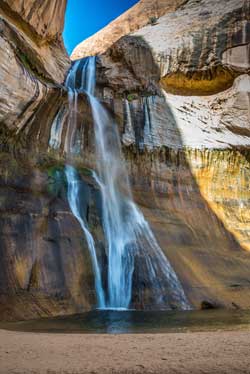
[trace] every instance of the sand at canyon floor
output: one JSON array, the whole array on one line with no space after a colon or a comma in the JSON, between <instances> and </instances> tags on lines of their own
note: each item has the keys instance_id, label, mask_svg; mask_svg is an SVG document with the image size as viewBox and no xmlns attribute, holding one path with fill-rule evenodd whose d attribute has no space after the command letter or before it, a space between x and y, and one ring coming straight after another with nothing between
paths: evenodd
<instances>
[{"instance_id":1,"label":"sand at canyon floor","mask_svg":"<svg viewBox=\"0 0 250 374\"><path fill-rule=\"evenodd\" d=\"M250 331L213 332L191 333L145 334L108 335L70 334L44 334L8 331L0 330L0 374L12 373L19 374L39 373L55 374L60 373L64 374L97 373L103 374L126 373L163 374L181 373L185 374L208 373L220 374L241 373L250 373Z\"/></svg>"}]
</instances>

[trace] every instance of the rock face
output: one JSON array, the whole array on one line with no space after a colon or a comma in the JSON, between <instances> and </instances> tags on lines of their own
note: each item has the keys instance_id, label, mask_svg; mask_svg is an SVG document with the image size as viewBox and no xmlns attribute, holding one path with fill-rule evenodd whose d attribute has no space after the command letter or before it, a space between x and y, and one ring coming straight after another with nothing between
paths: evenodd
<instances>
[{"instance_id":1,"label":"rock face","mask_svg":"<svg viewBox=\"0 0 250 374\"><path fill-rule=\"evenodd\" d=\"M154 1L144 1L139 3L92 39L83 43L84 49L75 58L88 54L103 52L97 59L97 95L114 115L119 128L124 153L132 184L134 197L150 223L159 243L175 270L193 307L198 309L208 305L250 308L250 220L249 215L250 147L250 80L249 76L250 6L249 1ZM74 164L78 169L81 180L83 210L92 233L97 243L97 255L105 268L106 260L103 249L103 235L100 223L100 192L88 168L95 169L94 139L91 112L86 96L82 93L76 116L75 130L79 152L75 158L68 159L65 151L69 122L67 94L61 86L68 64L60 39L64 1L34 2L29 11L29 2L1 1L0 64L1 89L0 100L0 209L1 213L0 276L0 319L34 318L41 316L75 313L90 309L96 304L93 274L85 238L68 205L64 165L66 161ZM55 139L55 130L61 135ZM142 301L138 308L146 307Z\"/></svg>"},{"instance_id":2,"label":"rock face","mask_svg":"<svg viewBox=\"0 0 250 374\"><path fill-rule=\"evenodd\" d=\"M3 9L10 12L14 12L16 17L20 18L24 21L31 27L32 27L32 31L40 37L47 40L60 39L63 30L64 24L64 17L66 6L66 0L59 1L61 0L42 1L44 2L25 0L18 2L14 0L3 0L2 5Z\"/></svg>"},{"instance_id":3,"label":"rock face","mask_svg":"<svg viewBox=\"0 0 250 374\"><path fill-rule=\"evenodd\" d=\"M238 75L249 71L249 21L250 14L248 1L242 1L230 0L225 11L225 2L218 2L211 0L209 2L203 1L189 1L174 12L166 14L158 20L156 25L148 25L113 44L105 54L104 65L108 64L110 59L117 67L123 61L126 69L137 78L142 79L144 73L142 69L147 65L142 63L146 48L150 51L154 62L154 69L158 74L162 86L167 92L180 95L195 96L201 96L214 94L231 87L234 80ZM117 68L107 72L109 81L116 78L115 74L120 72ZM133 89L132 82L128 80L121 83L129 89ZM176 24L178 20L182 20L177 29ZM152 71L152 62L150 67Z\"/></svg>"},{"instance_id":4,"label":"rock face","mask_svg":"<svg viewBox=\"0 0 250 374\"><path fill-rule=\"evenodd\" d=\"M20 131L38 108L47 97L51 91L53 84L58 84L63 82L65 74L69 66L69 62L62 41L61 34L64 23L64 12L67 1L45 1L41 3L40 1L24 1L20 2L12 1L2 1L0 4L0 13L1 17L0 22L0 48L1 52L0 63L1 95L0 93L0 120L2 125L7 126L8 129Z\"/></svg>"},{"instance_id":5,"label":"rock face","mask_svg":"<svg viewBox=\"0 0 250 374\"><path fill-rule=\"evenodd\" d=\"M23 144L28 141L29 134L37 131L38 124L42 127L52 122L63 97L62 83L66 72L69 66L69 60L64 48L61 35L64 24L64 13L66 1L6 1L0 1L0 79L1 83L0 102L0 178L1 242L0 246L1 260L0 299L0 310L1 318L28 318L54 310L60 313L60 305L62 299L56 285L63 284L65 290L71 286L64 284L61 274L59 257L55 260L50 249L55 245L55 241L50 241L50 236L44 235L44 242L38 231L48 226L46 221L50 210L47 195L48 181L48 175L29 163L33 156L24 153ZM48 289L53 289L53 301L48 295ZM72 280L76 276L77 270L72 268ZM54 266L54 270L49 275L45 272ZM71 272L67 264L67 271ZM62 211L67 210L62 207Z\"/></svg>"},{"instance_id":6,"label":"rock face","mask_svg":"<svg viewBox=\"0 0 250 374\"><path fill-rule=\"evenodd\" d=\"M149 23L152 24L156 23L159 17L168 12L172 12L180 7L188 1L186 0L175 0L177 1L169 0L140 0L137 4L96 34L84 41L75 48L71 56L72 60L76 60L88 56L96 55L105 52L111 45L122 37L144 26Z\"/></svg>"},{"instance_id":7,"label":"rock face","mask_svg":"<svg viewBox=\"0 0 250 374\"><path fill-rule=\"evenodd\" d=\"M250 260L248 250L250 250L249 237L250 224L248 211L249 201L250 89L249 69L250 19L250 5L248 1L190 1L158 18L156 25L150 24L116 41L109 35L114 43L99 57L97 78L99 94L115 113L119 124L124 150L133 183L134 195L154 228L157 238L173 264L189 298L195 307L199 307L204 299L216 305L249 307L249 280ZM98 35L80 45L77 51L86 46L86 52L91 43L106 36L107 28Z\"/></svg>"},{"instance_id":8,"label":"rock face","mask_svg":"<svg viewBox=\"0 0 250 374\"><path fill-rule=\"evenodd\" d=\"M0 311L1 318L11 319L16 318L22 319L42 315L74 313L88 308L95 303L95 295L93 289L93 277L87 249L82 240L82 232L72 216L68 206L63 180L63 174L60 168L48 167L47 173L27 164L24 172L24 163L14 165L13 160L9 163L5 159L5 164L8 169L8 176L4 181L1 177L0 187L1 197L6 199L1 202L1 247L0 251L1 259L0 298L1 302ZM2 175L5 170L0 170ZM89 292L92 287L92 294Z\"/></svg>"},{"instance_id":9,"label":"rock face","mask_svg":"<svg viewBox=\"0 0 250 374\"><path fill-rule=\"evenodd\" d=\"M189 1L182 9L178 9L175 13L165 15L159 21L159 25L154 28L154 32L147 26L133 35L143 39L151 49L160 70L161 82L165 90L180 95L207 95L219 92L230 87L235 77L249 69L249 59L244 52L249 41L250 37L249 33L250 7L249 1L228 1L226 9L223 1L219 3L212 0L208 2L204 1ZM225 56L232 54L234 49L241 46L242 52L237 52L240 62L231 60ZM180 18L181 22L176 31L176 22Z\"/></svg>"}]
</instances>

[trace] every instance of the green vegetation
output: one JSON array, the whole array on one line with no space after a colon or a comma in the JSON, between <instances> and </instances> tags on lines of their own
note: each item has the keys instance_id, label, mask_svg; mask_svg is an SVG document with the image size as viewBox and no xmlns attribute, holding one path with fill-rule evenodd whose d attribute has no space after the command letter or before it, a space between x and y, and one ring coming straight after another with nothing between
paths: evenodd
<instances>
[{"instance_id":1,"label":"green vegetation","mask_svg":"<svg viewBox=\"0 0 250 374\"><path fill-rule=\"evenodd\" d=\"M149 18L149 24L153 25L157 24L158 18L156 16L152 16L150 17Z\"/></svg>"},{"instance_id":2,"label":"green vegetation","mask_svg":"<svg viewBox=\"0 0 250 374\"><path fill-rule=\"evenodd\" d=\"M130 102L136 99L137 99L137 95L132 93L127 95L127 100Z\"/></svg>"},{"instance_id":3,"label":"green vegetation","mask_svg":"<svg viewBox=\"0 0 250 374\"><path fill-rule=\"evenodd\" d=\"M67 185L67 184L64 172L64 168L60 166L54 166L48 169L48 179L49 177L48 186L48 192L56 197L57 196L63 196L65 192Z\"/></svg>"}]
</instances>

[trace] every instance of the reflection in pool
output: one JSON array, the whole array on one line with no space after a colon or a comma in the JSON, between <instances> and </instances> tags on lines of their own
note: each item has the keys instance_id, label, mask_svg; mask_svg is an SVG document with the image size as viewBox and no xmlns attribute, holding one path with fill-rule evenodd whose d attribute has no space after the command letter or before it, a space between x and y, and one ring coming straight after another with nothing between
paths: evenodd
<instances>
[{"instance_id":1,"label":"reflection in pool","mask_svg":"<svg viewBox=\"0 0 250 374\"><path fill-rule=\"evenodd\" d=\"M136 333L159 333L203 331L207 331L245 329L250 328L250 311L215 310L179 312L173 311L137 311L98 310L85 313L68 316L49 318L44 318L37 320L16 322L0 323L0 328L11 330L33 332L60 333L108 333L113 334Z\"/></svg>"}]
</instances>

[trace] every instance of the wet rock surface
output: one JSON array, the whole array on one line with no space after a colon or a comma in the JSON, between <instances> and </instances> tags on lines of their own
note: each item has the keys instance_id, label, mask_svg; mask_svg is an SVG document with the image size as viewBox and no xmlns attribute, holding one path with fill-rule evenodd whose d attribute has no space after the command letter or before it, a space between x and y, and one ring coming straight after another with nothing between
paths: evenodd
<instances>
[{"instance_id":1,"label":"wet rock surface","mask_svg":"<svg viewBox=\"0 0 250 374\"><path fill-rule=\"evenodd\" d=\"M245 1L232 1L226 2L188 1L176 10L165 14L157 20L155 25L148 25L114 43L99 59L97 80L99 87L99 95L115 113L120 129L124 152L130 172L135 198L142 207L155 232L161 246L165 250L184 286L186 293L198 309L202 301L208 298L216 305L231 307L237 305L248 309L247 296L249 292L249 254L244 250L249 250L248 188L249 184L249 95L250 91L249 70L249 3Z\"/></svg>"},{"instance_id":2,"label":"wet rock surface","mask_svg":"<svg viewBox=\"0 0 250 374\"><path fill-rule=\"evenodd\" d=\"M135 33L120 39L97 59L97 94L115 118L119 128L124 155L132 184L134 197L149 221L159 243L177 274L193 307L199 309L204 301L219 307L236 308L250 308L250 271L249 170L249 120L249 5L247 1L216 2L212 1L189 1L181 6L172 4L165 15L159 12L156 24L144 27L145 18L126 32L138 29ZM100 223L98 188L91 177L90 169L95 169L93 126L90 106L85 95L81 94L76 124L78 155L68 160L65 150L69 118L67 92L61 87L68 64L67 58L60 44L61 14L65 2L35 3L37 14L45 14L37 20L25 7L21 12L12 1L1 2L0 65L1 88L0 103L0 200L1 220L0 319L26 319L41 316L76 313L91 309L96 305L92 269L85 239L77 221L72 214L66 199L66 187L63 169L65 162L73 163L80 173L83 182L83 209L93 235L98 243L98 255L105 267L106 258L103 254L103 235ZM145 282L139 293L134 292L133 301L136 308L150 308L150 293ZM63 117L60 141L57 147L51 147L57 115ZM56 21L51 13L53 6L58 7L59 16ZM13 12L19 12L21 21L13 19ZM47 30L44 25L49 22L53 27ZM141 279L134 279L135 284L142 284Z\"/></svg>"},{"instance_id":3,"label":"wet rock surface","mask_svg":"<svg viewBox=\"0 0 250 374\"><path fill-rule=\"evenodd\" d=\"M28 164L16 162L12 159L9 163L6 159L5 164L8 168L8 172L1 171L0 191L1 199L0 207L1 215L1 263L0 296L1 302L0 313L2 319L23 319L54 314L67 314L89 310L96 302L93 273L86 241L76 220L72 215L67 201L66 180L63 167L54 165L40 168ZM98 199L98 191L83 176L82 183L82 197L81 206L85 211L90 227L94 229L94 233L97 243L104 239L100 227L100 221L95 203Z\"/></svg>"}]
</instances>

